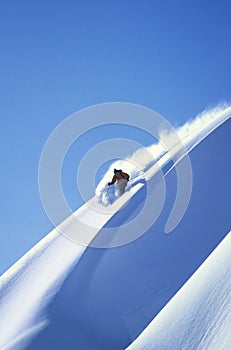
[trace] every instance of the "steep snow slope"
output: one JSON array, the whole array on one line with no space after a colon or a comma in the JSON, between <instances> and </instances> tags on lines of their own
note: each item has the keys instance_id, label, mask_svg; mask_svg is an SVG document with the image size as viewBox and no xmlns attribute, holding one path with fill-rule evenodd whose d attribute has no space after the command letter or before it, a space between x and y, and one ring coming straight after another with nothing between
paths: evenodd
<instances>
[{"instance_id":1,"label":"steep snow slope","mask_svg":"<svg viewBox=\"0 0 231 350\"><path fill-rule=\"evenodd\" d=\"M192 151L191 158L194 171L194 189L189 207L182 221L170 235L163 234L166 220L174 199L175 173L170 171L166 179L168 197L160 217L153 227L143 236L138 240L128 245L112 249L100 249L88 248L74 270L69 276L49 308L50 325L31 343L30 349L52 348L63 349L66 345L68 349L78 348L83 349L117 350L126 348L150 322L196 270L226 235L230 227L230 215L228 206L221 207L221 203L228 203L230 196L227 186L229 182L229 164L221 156L230 146L230 120L218 129ZM115 214L109 223L111 225L119 225L136 210L138 206L142 206L146 196L145 187L133 197L122 214ZM101 231L95 239L100 240Z\"/></svg>"},{"instance_id":2,"label":"steep snow slope","mask_svg":"<svg viewBox=\"0 0 231 350\"><path fill-rule=\"evenodd\" d=\"M133 341L185 282L224 237L230 228L230 217L227 206L220 205L228 202L230 195L228 187L230 172L228 161L222 156L230 146L230 121L226 121L197 147L191 153L194 178L194 188L191 201L186 214L182 221L170 235L163 235L164 227L175 196L175 174L173 169L166 177L167 197L160 217L153 227L140 239L128 245L112 249L102 249L86 248L72 242L54 231L5 274L1 280L1 311L0 339L1 349L48 349L52 348L61 349L124 349ZM146 186L142 183L134 191L132 199L122 211L97 217L99 227L119 226L131 219L144 204L146 196ZM107 238L101 231L94 230L89 233L89 241L98 233L94 240L108 242L116 238L116 233ZM77 229L71 217L64 222L67 233ZM89 207L79 208L75 215L93 215ZM118 210L126 201L126 197L121 197L121 201L116 204ZM163 172L169 170L167 163L163 161ZM153 204L155 208L155 189L153 188ZM65 283L60 287L66 277Z\"/></svg>"},{"instance_id":3,"label":"steep snow slope","mask_svg":"<svg viewBox=\"0 0 231 350\"><path fill-rule=\"evenodd\" d=\"M117 212L130 196L126 192L125 196L121 197L113 206L111 212L106 209L99 212L95 210L94 206L97 206L97 200L93 198L90 202L85 205L75 212L75 214L66 219L58 228L54 230L41 241L33 248L10 269L5 273L1 279L0 300L0 349L12 349L24 346L34 334L40 331L47 326L47 321L41 315L60 286L73 267L78 261L85 250L86 246L75 243L65 237L73 237L73 233L77 233L79 237L85 235L84 240L86 244L90 242L99 229L89 226L80 226L80 222L75 220L75 218L81 218L83 222L90 218L96 224L101 228L110 219L115 211ZM142 184L138 184L131 189L130 195L132 195L142 187ZM65 236L60 234L58 230L65 232ZM80 227L84 230L79 232Z\"/></svg>"},{"instance_id":4,"label":"steep snow slope","mask_svg":"<svg viewBox=\"0 0 231 350\"><path fill-rule=\"evenodd\" d=\"M229 233L209 257L157 316L127 350L180 350L200 350L204 349L215 350L229 350L231 342L230 324L231 320L231 266L230 262L231 254L231 233Z\"/></svg>"}]
</instances>

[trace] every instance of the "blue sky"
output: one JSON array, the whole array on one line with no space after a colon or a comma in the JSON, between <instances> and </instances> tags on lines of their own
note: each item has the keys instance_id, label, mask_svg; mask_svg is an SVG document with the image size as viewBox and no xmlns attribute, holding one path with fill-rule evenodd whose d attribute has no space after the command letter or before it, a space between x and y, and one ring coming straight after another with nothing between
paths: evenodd
<instances>
[{"instance_id":1,"label":"blue sky","mask_svg":"<svg viewBox=\"0 0 231 350\"><path fill-rule=\"evenodd\" d=\"M120 101L141 104L158 112L173 124L181 124L193 117L207 107L222 101L230 101L231 81L231 49L230 2L226 1L123 1L41 1L37 2L25 1L10 1L0 4L0 93L1 99L0 110L2 130L1 137L1 221L0 254L1 260L0 273L7 268L52 228L40 202L38 187L38 164L45 141L56 126L71 114L85 107L104 102ZM73 160L65 170L66 193L71 193L74 185ZM137 131L133 133L133 138L144 144L151 142L148 136ZM107 130L110 136L124 137L126 130L122 128ZM99 130L90 140L97 142L107 138L106 133ZM82 155L90 147L86 140L81 143ZM76 208L81 203L76 192ZM68 175L71 179L68 186Z\"/></svg>"}]
</instances>

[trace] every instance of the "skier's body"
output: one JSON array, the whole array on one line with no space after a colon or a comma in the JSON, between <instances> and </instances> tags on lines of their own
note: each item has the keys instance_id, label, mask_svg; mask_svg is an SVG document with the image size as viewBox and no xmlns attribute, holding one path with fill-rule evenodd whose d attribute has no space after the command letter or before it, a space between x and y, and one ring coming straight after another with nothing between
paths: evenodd
<instances>
[{"instance_id":1,"label":"skier's body","mask_svg":"<svg viewBox=\"0 0 231 350\"><path fill-rule=\"evenodd\" d=\"M129 180L130 176L126 173L121 170L114 169L114 175L111 182L108 183L109 186L115 183L117 183L118 193L120 195L124 193L125 191L125 189Z\"/></svg>"}]
</instances>

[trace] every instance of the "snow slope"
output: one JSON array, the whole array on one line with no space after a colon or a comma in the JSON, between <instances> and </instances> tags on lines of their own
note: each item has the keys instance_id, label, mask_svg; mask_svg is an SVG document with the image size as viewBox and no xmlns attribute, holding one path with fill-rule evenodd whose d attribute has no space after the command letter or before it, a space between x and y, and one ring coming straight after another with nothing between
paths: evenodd
<instances>
[{"instance_id":1,"label":"snow slope","mask_svg":"<svg viewBox=\"0 0 231 350\"><path fill-rule=\"evenodd\" d=\"M131 350L153 350L157 349L174 350L195 350L209 349L212 350L229 350L231 342L230 324L231 320L231 266L230 262L231 248L231 231L202 265L156 317L134 342L126 349Z\"/></svg>"},{"instance_id":2,"label":"snow slope","mask_svg":"<svg viewBox=\"0 0 231 350\"><path fill-rule=\"evenodd\" d=\"M0 333L0 349L82 349L112 350L124 349L133 342L197 269L222 240L230 229L230 215L227 204L230 199L229 187L230 165L223 156L230 147L230 108L222 116L219 114L205 123L204 127L191 129L185 136L185 145L189 149L193 170L193 191L189 206L183 219L170 235L163 234L166 222L174 200L176 176L168 155L164 154L158 161L165 175L167 194L163 209L156 223L150 227L145 235L130 244L116 248L110 249L87 246L89 242L103 243L105 247L117 240L117 232L107 236L101 228L119 227L133 218L145 203L147 187L144 182L135 182L131 190L112 205L109 212L107 207L99 213L95 210L98 198L93 198L90 203L77 210L75 214L60 224L65 236L60 234L58 228L54 230L5 273L1 278ZM147 179L150 183L154 177L156 168L150 164L146 168ZM76 224L75 216L89 224L89 230L82 232L83 227ZM155 211L156 187L152 187L153 211ZM80 243L84 232L85 246L77 244L78 236ZM97 228L90 225L92 221L97 221ZM75 242L71 240L75 234Z\"/></svg>"}]
</instances>

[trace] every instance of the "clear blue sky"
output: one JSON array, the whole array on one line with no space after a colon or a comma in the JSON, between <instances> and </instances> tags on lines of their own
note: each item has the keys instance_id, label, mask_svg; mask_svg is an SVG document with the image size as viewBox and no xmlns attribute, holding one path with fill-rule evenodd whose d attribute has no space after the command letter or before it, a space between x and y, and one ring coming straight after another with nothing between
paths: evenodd
<instances>
[{"instance_id":1,"label":"clear blue sky","mask_svg":"<svg viewBox=\"0 0 231 350\"><path fill-rule=\"evenodd\" d=\"M122 101L144 105L157 111L173 124L181 124L206 108L221 101L230 101L231 83L231 30L230 19L231 5L228 0L193 1L131 0L108 1L78 0L68 1L25 1L3 1L0 6L0 110L2 131L1 136L1 172L0 176L1 190L0 257L1 261L0 272L2 272L51 229L52 225L47 218L40 201L37 180L39 158L45 142L52 130L69 115L85 107L103 102ZM71 180L66 192L71 191L75 184ZM138 140L143 137L138 132L132 136ZM126 130L119 130L122 136L126 135ZM110 133L117 133L116 129Z\"/></svg>"}]
</instances>

